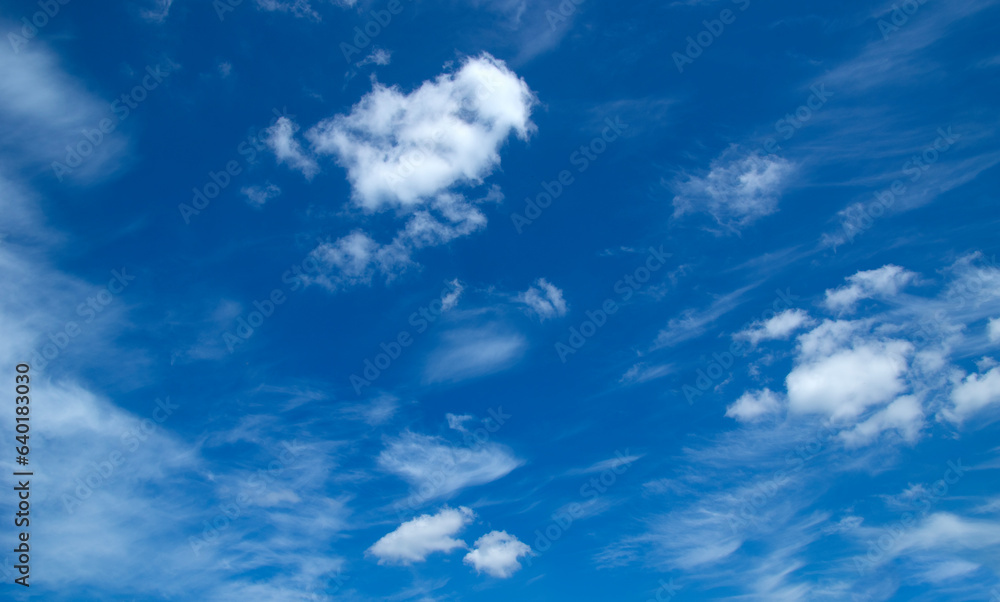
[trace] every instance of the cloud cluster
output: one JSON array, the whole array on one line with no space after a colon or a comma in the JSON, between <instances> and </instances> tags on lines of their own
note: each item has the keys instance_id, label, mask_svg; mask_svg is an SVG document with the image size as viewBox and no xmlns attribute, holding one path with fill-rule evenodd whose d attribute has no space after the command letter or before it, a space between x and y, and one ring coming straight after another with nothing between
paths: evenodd
<instances>
[{"instance_id":1,"label":"cloud cluster","mask_svg":"<svg viewBox=\"0 0 1000 602\"><path fill-rule=\"evenodd\" d=\"M502 62L485 53L466 60L458 70L427 81L409 93L377 83L348 113L325 119L304 133L308 148L298 140L298 126L284 117L270 129L268 142L278 161L302 172L308 180L319 172L317 157L330 156L346 170L354 205L365 214L394 209L406 222L389 242L378 242L374 236L360 230L315 250L327 269L318 282L330 287L369 282L377 274L389 279L411 266L413 250L444 244L485 227L486 217L478 206L503 199L496 186L477 196L469 197L458 189L478 188L500 164L500 149L512 134L525 141L535 128L529 117L536 100L528 85Z\"/></svg>"},{"instance_id":2,"label":"cloud cluster","mask_svg":"<svg viewBox=\"0 0 1000 602\"><path fill-rule=\"evenodd\" d=\"M368 549L367 553L377 559L379 564L409 565L424 562L433 553L449 553L456 549L469 549L464 541L456 538L475 518L475 513L467 507L452 508L444 507L435 514L425 514L403 523L393 531L384 536ZM491 531L478 539L462 561L477 571L501 579L509 578L522 567L518 559L531 553L530 547L504 531Z\"/></svg>"},{"instance_id":3,"label":"cloud cluster","mask_svg":"<svg viewBox=\"0 0 1000 602\"><path fill-rule=\"evenodd\" d=\"M919 279L917 274L893 264L849 275L844 286L826 290L822 305L833 313L856 312L859 300L873 298L896 301L891 309L860 319L812 319L802 310L789 310L734 335L756 343L762 340L786 338L800 328L808 328L796 338L791 368L784 380L785 391L779 394L767 389L746 392L727 408L726 416L749 424L786 410L790 416L823 418L838 429L841 440L850 447L869 445L885 433L893 430L904 442L915 442L930 415L959 425L974 415L994 416L986 413L1000 404L1000 366L989 356L977 362L978 371L970 373L953 363L951 356L964 348L970 351L979 344L960 334L975 322L986 321L988 337L996 323L989 318L1000 308L1000 267L976 264L983 257L976 255L961 258L942 272L950 278L936 298L900 297L901 290Z\"/></svg>"}]
</instances>

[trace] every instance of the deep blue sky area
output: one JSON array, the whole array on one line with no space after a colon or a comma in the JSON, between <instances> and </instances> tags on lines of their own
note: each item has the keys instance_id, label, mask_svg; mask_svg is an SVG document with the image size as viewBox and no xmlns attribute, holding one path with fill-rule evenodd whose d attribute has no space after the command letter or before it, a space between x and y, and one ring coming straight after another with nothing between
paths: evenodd
<instances>
[{"instance_id":1,"label":"deep blue sky area","mask_svg":"<svg viewBox=\"0 0 1000 602\"><path fill-rule=\"evenodd\" d=\"M503 0L139 0L107 3L0 1L0 363L11 402L1 408L3 600L499 601L522 600L1000 601L1000 430L1000 293L997 117L1000 3L994 0L854 2ZM31 474L30 524L18 525L14 475L24 445ZM29 440L15 440L17 416L31 415ZM30 374L29 402L16 397L17 374ZM11 552L29 534L28 556Z\"/></svg>"}]
</instances>

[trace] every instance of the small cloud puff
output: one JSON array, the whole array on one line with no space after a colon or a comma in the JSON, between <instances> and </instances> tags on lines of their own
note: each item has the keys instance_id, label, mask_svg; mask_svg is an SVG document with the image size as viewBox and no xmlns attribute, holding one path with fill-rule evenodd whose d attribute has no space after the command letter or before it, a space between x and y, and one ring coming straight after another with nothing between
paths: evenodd
<instances>
[{"instance_id":1,"label":"small cloud puff","mask_svg":"<svg viewBox=\"0 0 1000 602\"><path fill-rule=\"evenodd\" d=\"M744 330L736 334L734 338L746 339L753 345L766 340L785 340L794 332L813 323L807 312L800 309L789 309L767 320L755 322Z\"/></svg>"},{"instance_id":2,"label":"small cloud puff","mask_svg":"<svg viewBox=\"0 0 1000 602\"><path fill-rule=\"evenodd\" d=\"M780 408L780 399L771 389L766 388L759 391L747 391L735 402L726 409L726 417L733 418L741 422L754 422L768 415L776 413Z\"/></svg>"},{"instance_id":3,"label":"small cloud puff","mask_svg":"<svg viewBox=\"0 0 1000 602\"><path fill-rule=\"evenodd\" d=\"M566 316L568 309L561 290L541 277L526 291L517 295L516 301L527 306L532 311L539 316L542 321L556 317Z\"/></svg>"},{"instance_id":4,"label":"small cloud puff","mask_svg":"<svg viewBox=\"0 0 1000 602\"><path fill-rule=\"evenodd\" d=\"M686 175L674 183L674 216L679 217L689 213L702 212L710 214L720 225L731 231L736 231L760 218L778 211L778 203L793 170L793 165L785 159L772 155L762 155L758 153L745 153L733 145L712 162L708 173L704 176Z\"/></svg>"},{"instance_id":5,"label":"small cloud puff","mask_svg":"<svg viewBox=\"0 0 1000 602\"><path fill-rule=\"evenodd\" d=\"M494 577L504 579L510 577L522 567L518 559L531 553L530 547L504 531L493 531L478 539L475 543L473 549L464 558L464 563L474 567L478 573L486 573Z\"/></svg>"},{"instance_id":6,"label":"small cloud puff","mask_svg":"<svg viewBox=\"0 0 1000 602\"><path fill-rule=\"evenodd\" d=\"M247 203L256 208L262 207L270 200L277 197L281 194L281 189L277 186L268 182L263 185L255 185L241 188L241 194L247 197Z\"/></svg>"}]
</instances>

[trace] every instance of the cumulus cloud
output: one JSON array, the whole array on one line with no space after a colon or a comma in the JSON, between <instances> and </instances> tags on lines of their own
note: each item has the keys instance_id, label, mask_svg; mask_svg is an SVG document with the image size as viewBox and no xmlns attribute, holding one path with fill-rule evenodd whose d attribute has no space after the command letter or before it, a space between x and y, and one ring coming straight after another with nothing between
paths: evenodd
<instances>
[{"instance_id":1,"label":"cumulus cloud","mask_svg":"<svg viewBox=\"0 0 1000 602\"><path fill-rule=\"evenodd\" d=\"M787 339L794 332L813 323L807 312L801 309L788 309L767 320L755 322L734 337L746 339L753 345L765 340Z\"/></svg>"},{"instance_id":2,"label":"cumulus cloud","mask_svg":"<svg viewBox=\"0 0 1000 602\"><path fill-rule=\"evenodd\" d=\"M800 345L800 353L795 367L786 379L790 410L795 412L825 414L834 419L855 418L870 407L887 403L906 388L905 377L908 366L908 357L913 353L913 345L906 341L869 338L860 335L852 338L846 345L837 345L838 341L806 337ZM813 345L817 352L809 353Z\"/></svg>"},{"instance_id":3,"label":"cumulus cloud","mask_svg":"<svg viewBox=\"0 0 1000 602\"><path fill-rule=\"evenodd\" d=\"M271 128L268 141L278 160L312 178L320 169L315 157L330 156L347 171L352 203L366 213L394 210L404 224L390 241L380 241L360 230L347 239L321 245L314 253L326 270L316 281L332 289L351 284L370 283L376 274L390 280L415 264L410 255L417 249L441 245L484 228L487 220L479 205L502 200L503 195L496 185L472 195L463 189L480 187L500 164L500 149L512 134L525 141L536 127L529 118L536 99L524 80L488 53L465 61L457 71L445 73L409 92L377 83L349 112L322 121L307 130L308 153L296 137L298 126L284 117ZM367 264L351 263L352 270L344 273L340 260L343 247L364 243ZM388 55L372 55L373 62L388 60Z\"/></svg>"},{"instance_id":4,"label":"cumulus cloud","mask_svg":"<svg viewBox=\"0 0 1000 602\"><path fill-rule=\"evenodd\" d=\"M984 374L971 374L965 377L957 383L952 391L950 398L953 405L949 413L951 418L957 421L962 421L986 407L1000 402L1000 367L995 367Z\"/></svg>"},{"instance_id":5,"label":"cumulus cloud","mask_svg":"<svg viewBox=\"0 0 1000 602\"><path fill-rule=\"evenodd\" d=\"M281 194L281 189L277 186L268 182L263 185L256 185L241 188L241 194L247 197L247 202L251 205L258 208L264 205L270 200L277 197Z\"/></svg>"},{"instance_id":6,"label":"cumulus cloud","mask_svg":"<svg viewBox=\"0 0 1000 602\"><path fill-rule=\"evenodd\" d=\"M917 275L898 266L890 264L877 269L866 271L860 271L847 279L849 284L839 288L826 291L825 306L832 311L841 312L853 312L858 301L871 298L890 298L898 294L900 290L912 282Z\"/></svg>"},{"instance_id":7,"label":"cumulus cloud","mask_svg":"<svg viewBox=\"0 0 1000 602\"><path fill-rule=\"evenodd\" d=\"M367 553L378 558L379 565L390 564L398 564L407 565L419 562L424 562L429 555L436 552L448 553L457 548L466 548L466 543L453 537L459 533L474 519L474 512L465 506L454 509L445 507L434 515L425 514L401 524L397 529L384 536L368 549Z\"/></svg>"},{"instance_id":8,"label":"cumulus cloud","mask_svg":"<svg viewBox=\"0 0 1000 602\"><path fill-rule=\"evenodd\" d=\"M679 217L689 213L702 212L708 213L721 225L730 230L736 230L778 210L779 199L786 186L794 167L788 161L774 155L762 155L758 153L745 153L733 145L713 161L706 175L686 175L674 183L674 216Z\"/></svg>"},{"instance_id":9,"label":"cumulus cloud","mask_svg":"<svg viewBox=\"0 0 1000 602\"><path fill-rule=\"evenodd\" d=\"M747 391L735 402L727 408L725 416L743 422L752 422L760 419L765 416L776 413L781 408L780 398L770 389L766 388L759 391Z\"/></svg>"},{"instance_id":10,"label":"cumulus cloud","mask_svg":"<svg viewBox=\"0 0 1000 602\"><path fill-rule=\"evenodd\" d=\"M541 277L526 291L517 295L516 301L526 306L540 317L542 321L556 317L566 316L567 310L567 305L563 297L564 292Z\"/></svg>"},{"instance_id":11,"label":"cumulus cloud","mask_svg":"<svg viewBox=\"0 0 1000 602\"><path fill-rule=\"evenodd\" d=\"M473 447L455 446L438 437L407 432L388 442L387 446L378 456L378 465L384 470L398 476L406 481L425 499L445 497L467 487L480 485L501 479L522 464L507 447L496 443L488 442Z\"/></svg>"},{"instance_id":12,"label":"cumulus cloud","mask_svg":"<svg viewBox=\"0 0 1000 602\"><path fill-rule=\"evenodd\" d=\"M526 82L492 56L485 54L465 61L457 72L443 74L407 94L396 88L378 84L347 114L327 119L309 130L306 135L316 153L333 155L346 170L353 189L353 199L360 207L377 211L387 205L410 207L421 204L453 186L480 184L500 163L499 149L512 132L525 141L535 126L530 120L531 110L536 101Z\"/></svg>"},{"instance_id":13,"label":"cumulus cloud","mask_svg":"<svg viewBox=\"0 0 1000 602\"><path fill-rule=\"evenodd\" d=\"M504 579L510 577L522 567L518 559L531 553L530 547L504 531L493 531L478 539L475 543L473 548L464 558L464 563L473 566L478 573L486 573L494 577Z\"/></svg>"}]
</instances>

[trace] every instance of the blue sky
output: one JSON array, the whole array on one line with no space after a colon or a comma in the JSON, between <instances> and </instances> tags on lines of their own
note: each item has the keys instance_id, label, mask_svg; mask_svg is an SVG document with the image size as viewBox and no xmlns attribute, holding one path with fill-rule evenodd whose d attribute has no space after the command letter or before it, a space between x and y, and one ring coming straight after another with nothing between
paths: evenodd
<instances>
[{"instance_id":1,"label":"blue sky","mask_svg":"<svg viewBox=\"0 0 1000 602\"><path fill-rule=\"evenodd\" d=\"M993 0L823 3L738 0L606 3L570 0L140 0L102 4L4 1L0 15L0 184L1 362L14 390L14 365L32 365L31 588L15 585L14 553L4 554L4 600L417 600L1000 600L1000 447L1000 266L997 262L999 3ZM14 404L0 413L3 466L14 471ZM15 495L0 496L5 546L14 542Z\"/></svg>"}]
</instances>

